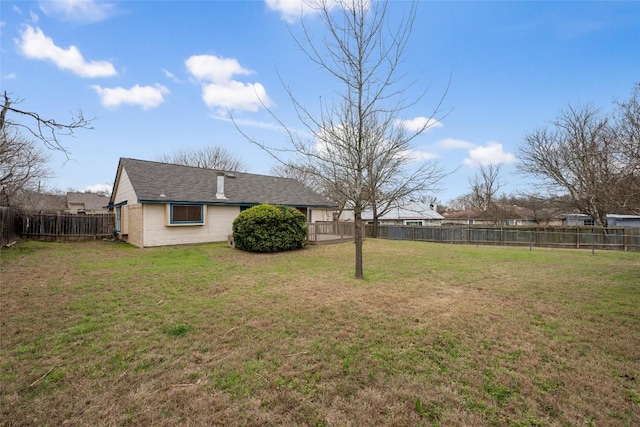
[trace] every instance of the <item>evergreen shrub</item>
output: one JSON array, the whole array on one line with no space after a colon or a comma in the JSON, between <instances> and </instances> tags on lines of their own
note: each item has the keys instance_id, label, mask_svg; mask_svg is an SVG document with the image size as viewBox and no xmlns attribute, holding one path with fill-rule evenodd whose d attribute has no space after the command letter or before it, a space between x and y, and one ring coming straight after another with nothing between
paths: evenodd
<instances>
[{"instance_id":1,"label":"evergreen shrub","mask_svg":"<svg viewBox=\"0 0 640 427\"><path fill-rule=\"evenodd\" d=\"M233 223L233 237L236 248L246 251L268 253L300 249L305 245L307 236L306 221L306 216L296 209L288 207L262 204L250 208L241 212Z\"/></svg>"}]
</instances>

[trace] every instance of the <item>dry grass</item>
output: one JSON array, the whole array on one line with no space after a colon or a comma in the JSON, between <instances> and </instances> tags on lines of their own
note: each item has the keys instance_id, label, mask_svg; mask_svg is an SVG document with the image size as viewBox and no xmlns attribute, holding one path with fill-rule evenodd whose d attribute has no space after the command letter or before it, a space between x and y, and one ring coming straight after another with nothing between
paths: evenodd
<instances>
[{"instance_id":1,"label":"dry grass","mask_svg":"<svg viewBox=\"0 0 640 427\"><path fill-rule=\"evenodd\" d=\"M365 244L365 281L352 280L353 244L315 247L296 252L267 255L240 253L221 244L144 249L106 242L63 244L22 243L1 254L0 425L161 425L326 425L330 426L383 425L635 426L640 424L640 256L632 253L548 250L440 245L421 243L368 240Z\"/></svg>"}]
</instances>

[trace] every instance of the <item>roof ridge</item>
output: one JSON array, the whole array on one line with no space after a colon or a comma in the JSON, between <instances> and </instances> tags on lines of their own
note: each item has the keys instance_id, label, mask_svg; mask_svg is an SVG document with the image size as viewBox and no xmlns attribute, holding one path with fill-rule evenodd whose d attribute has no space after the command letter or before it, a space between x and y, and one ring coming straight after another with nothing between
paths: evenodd
<instances>
[{"instance_id":1,"label":"roof ridge","mask_svg":"<svg viewBox=\"0 0 640 427\"><path fill-rule=\"evenodd\" d=\"M210 171L220 172L249 175L290 180L301 182L298 180L293 178L276 176L276 175L261 174L249 172L237 171L233 170L215 169L204 168L190 165L185 165L174 163L169 163L165 162L148 160L131 158L125 157L121 157L120 160L128 160L147 163L152 163L160 165L165 165L179 167Z\"/></svg>"}]
</instances>

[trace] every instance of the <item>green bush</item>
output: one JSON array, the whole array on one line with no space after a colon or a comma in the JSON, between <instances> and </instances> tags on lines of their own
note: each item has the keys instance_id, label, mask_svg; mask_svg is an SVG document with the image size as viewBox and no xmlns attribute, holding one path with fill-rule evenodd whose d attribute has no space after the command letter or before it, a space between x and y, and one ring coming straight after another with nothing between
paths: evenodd
<instances>
[{"instance_id":1,"label":"green bush","mask_svg":"<svg viewBox=\"0 0 640 427\"><path fill-rule=\"evenodd\" d=\"M299 249L305 245L307 235L305 215L293 208L263 204L242 211L233 223L233 237L236 248L246 251L267 253Z\"/></svg>"}]
</instances>

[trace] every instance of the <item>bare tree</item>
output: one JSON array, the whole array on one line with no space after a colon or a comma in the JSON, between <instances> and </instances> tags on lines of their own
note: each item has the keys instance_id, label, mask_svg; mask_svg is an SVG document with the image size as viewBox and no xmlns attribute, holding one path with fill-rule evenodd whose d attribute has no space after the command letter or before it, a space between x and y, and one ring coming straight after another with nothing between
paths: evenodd
<instances>
[{"instance_id":1,"label":"bare tree","mask_svg":"<svg viewBox=\"0 0 640 427\"><path fill-rule=\"evenodd\" d=\"M363 237L362 212L373 204L385 206L394 198L400 200L412 191L425 191L442 177L437 168L428 165L412 173L407 169L412 140L434 123L442 98L422 126L410 132L401 126L401 113L418 102L424 93L411 102L406 99L410 85L402 85L401 65L414 20L416 3L412 3L395 28L390 28L387 1L347 0L339 1L340 8L332 8L335 2L320 0L315 3L325 29L324 38L318 41L302 21L302 37L293 37L309 59L337 81L341 87L333 101L320 100L319 112L311 111L287 88L291 101L310 138L301 137L289 131L291 150L295 155L295 164L303 170L308 171L338 200L354 212L355 232L355 278L363 278ZM273 148L247 137L277 158Z\"/></svg>"},{"instance_id":2,"label":"bare tree","mask_svg":"<svg viewBox=\"0 0 640 427\"><path fill-rule=\"evenodd\" d=\"M246 171L246 165L241 159L235 156L223 147L217 146L206 146L201 148L189 150L182 149L178 150L171 154L167 154L158 156L158 161L165 163L169 163L208 169L243 172Z\"/></svg>"},{"instance_id":3,"label":"bare tree","mask_svg":"<svg viewBox=\"0 0 640 427\"><path fill-rule=\"evenodd\" d=\"M566 203L564 198L551 195L547 196L535 193L526 193L514 198L512 204L520 206L530 210L533 216L535 223L539 225L548 225L553 219L558 217L566 208Z\"/></svg>"},{"instance_id":4,"label":"bare tree","mask_svg":"<svg viewBox=\"0 0 640 427\"><path fill-rule=\"evenodd\" d=\"M295 179L301 182L319 194L323 195L331 202L337 206L338 214L335 216L338 218L344 209L347 203L343 196L341 191L336 187L335 183L319 178L315 172L303 164L297 163L293 161L276 164L271 169L272 175Z\"/></svg>"},{"instance_id":5,"label":"bare tree","mask_svg":"<svg viewBox=\"0 0 640 427\"><path fill-rule=\"evenodd\" d=\"M50 177L51 173L47 166L48 158L34 140L24 137L15 127L9 126L0 131L0 206L17 206L19 196L22 192L36 189L42 180Z\"/></svg>"},{"instance_id":6,"label":"bare tree","mask_svg":"<svg viewBox=\"0 0 640 427\"><path fill-rule=\"evenodd\" d=\"M52 150L61 151L68 155L68 151L62 144L60 138L63 136L72 136L77 129L92 129L91 124L92 120L85 118L80 110L72 115L71 121L67 123L63 123L53 119L46 119L35 112L15 107L23 101L20 99L11 99L5 90L3 95L4 99L0 113L0 131L13 127L24 130L37 140L41 141L45 147ZM23 121L17 120L13 120L11 116L21 117Z\"/></svg>"},{"instance_id":7,"label":"bare tree","mask_svg":"<svg viewBox=\"0 0 640 427\"><path fill-rule=\"evenodd\" d=\"M629 142L612 119L591 106L586 106L581 108L570 107L566 110L561 111L550 127L542 127L526 135L523 144L520 148L520 160L519 167L522 172L539 179L550 192L567 193L571 207L595 220L598 225L607 227L607 214L619 209L628 208L637 195L638 164L637 143Z\"/></svg>"},{"instance_id":8,"label":"bare tree","mask_svg":"<svg viewBox=\"0 0 640 427\"><path fill-rule=\"evenodd\" d=\"M481 165L478 172L473 178L469 180L471 190L470 195L471 195L472 207L484 210L488 210L495 205L500 188L504 185L500 177L501 165L495 165L491 163L487 165Z\"/></svg>"},{"instance_id":9,"label":"bare tree","mask_svg":"<svg viewBox=\"0 0 640 427\"><path fill-rule=\"evenodd\" d=\"M368 137L373 146L373 157L367 161L365 175L368 181L370 199L367 204L372 213L373 223L373 236L377 236L378 218L398 207L405 205L411 201L419 201L426 205L431 194L439 190L438 185L445 175L437 162L433 161L427 161L412 167L415 162L408 150L410 141L414 136L397 125L397 118L393 122L379 123L369 128L375 132L380 132L388 138L375 141L380 136L372 135ZM387 119L391 119L392 114L387 114Z\"/></svg>"},{"instance_id":10,"label":"bare tree","mask_svg":"<svg viewBox=\"0 0 640 427\"><path fill-rule=\"evenodd\" d=\"M621 163L620 175L624 175L621 179L621 187L613 189L616 193L614 199L620 213L633 213L640 214L640 83L636 83L633 88L630 97L626 100L615 102L616 109L613 114L613 136L619 144Z\"/></svg>"}]
</instances>

